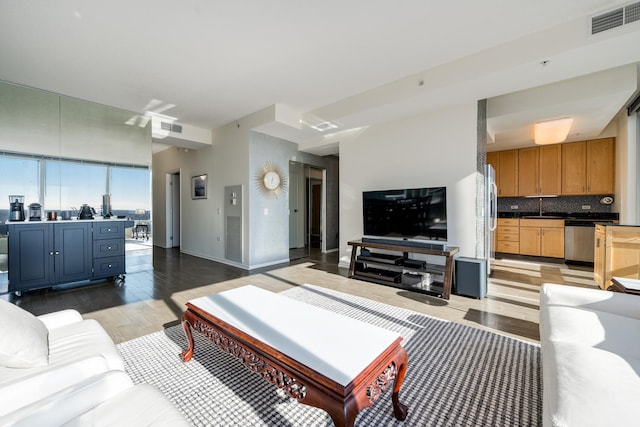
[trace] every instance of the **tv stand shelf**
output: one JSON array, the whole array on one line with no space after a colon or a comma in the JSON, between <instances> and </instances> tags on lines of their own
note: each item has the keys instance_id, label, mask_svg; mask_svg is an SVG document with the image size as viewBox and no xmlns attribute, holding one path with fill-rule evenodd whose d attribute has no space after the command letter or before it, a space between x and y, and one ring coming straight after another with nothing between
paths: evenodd
<instances>
[{"instance_id":1,"label":"tv stand shelf","mask_svg":"<svg viewBox=\"0 0 640 427\"><path fill-rule=\"evenodd\" d=\"M352 248L349 272L349 277L423 293L440 295L446 300L450 299L453 277L453 258L460 248L448 246L444 250L415 246L408 246L394 243L364 242L359 240L347 242ZM432 273L444 276L442 282L434 282L427 290L405 282L404 277L407 273L411 276L411 273ZM424 263L408 258L409 253L433 255L445 257L445 266ZM384 254L358 255L358 248L365 249L378 249L401 252L402 255L392 255ZM362 264L364 268L356 269L356 264Z\"/></svg>"}]
</instances>

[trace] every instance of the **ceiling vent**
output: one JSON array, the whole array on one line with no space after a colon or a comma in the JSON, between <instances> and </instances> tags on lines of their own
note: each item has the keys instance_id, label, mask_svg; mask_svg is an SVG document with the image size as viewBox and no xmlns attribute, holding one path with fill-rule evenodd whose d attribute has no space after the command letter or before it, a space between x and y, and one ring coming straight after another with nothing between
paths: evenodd
<instances>
[{"instance_id":1,"label":"ceiling vent","mask_svg":"<svg viewBox=\"0 0 640 427\"><path fill-rule=\"evenodd\" d=\"M161 122L161 129L177 133L182 133L182 125L175 124L167 122Z\"/></svg>"},{"instance_id":2,"label":"ceiling vent","mask_svg":"<svg viewBox=\"0 0 640 427\"><path fill-rule=\"evenodd\" d=\"M636 2L593 17L591 23L591 35L595 34L635 22L640 20L640 2Z\"/></svg>"}]
</instances>

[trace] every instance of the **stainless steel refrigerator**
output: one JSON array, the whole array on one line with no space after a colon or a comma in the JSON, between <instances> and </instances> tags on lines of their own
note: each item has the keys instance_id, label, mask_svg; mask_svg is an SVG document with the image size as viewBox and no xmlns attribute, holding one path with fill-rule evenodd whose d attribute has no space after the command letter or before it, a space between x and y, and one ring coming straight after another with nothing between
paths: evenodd
<instances>
[{"instance_id":1,"label":"stainless steel refrigerator","mask_svg":"<svg viewBox=\"0 0 640 427\"><path fill-rule=\"evenodd\" d=\"M498 208L497 203L497 188L495 171L491 165L487 164L485 167L485 196L484 219L485 226L484 229L484 241L485 249L484 253L487 263L486 267L487 276L490 275L492 264L495 259L495 231L497 227L497 212Z\"/></svg>"}]
</instances>

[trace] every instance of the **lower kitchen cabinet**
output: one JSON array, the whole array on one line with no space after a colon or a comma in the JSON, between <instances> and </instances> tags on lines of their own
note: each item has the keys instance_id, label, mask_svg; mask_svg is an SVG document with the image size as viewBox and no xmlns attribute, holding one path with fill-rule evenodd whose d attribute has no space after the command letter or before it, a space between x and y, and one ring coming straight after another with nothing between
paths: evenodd
<instances>
[{"instance_id":1,"label":"lower kitchen cabinet","mask_svg":"<svg viewBox=\"0 0 640 427\"><path fill-rule=\"evenodd\" d=\"M559 258L564 258L564 220L542 219L521 219L519 230L519 242L520 254L525 255L539 256Z\"/></svg>"},{"instance_id":2,"label":"lower kitchen cabinet","mask_svg":"<svg viewBox=\"0 0 640 427\"><path fill-rule=\"evenodd\" d=\"M515 218L498 218L496 237L496 245L495 252L518 254L520 250L519 241L519 219Z\"/></svg>"},{"instance_id":3,"label":"lower kitchen cabinet","mask_svg":"<svg viewBox=\"0 0 640 427\"><path fill-rule=\"evenodd\" d=\"M115 223L121 232L121 238L115 239L111 235L107 246L115 250L95 254L96 241L94 229L94 221L50 222L27 222L8 225L9 291L19 293L23 291L50 287L56 285L124 274L124 222ZM110 264L99 261L104 259L111 259ZM95 266L100 266L100 270L96 275ZM101 226L106 224L102 221Z\"/></svg>"}]
</instances>

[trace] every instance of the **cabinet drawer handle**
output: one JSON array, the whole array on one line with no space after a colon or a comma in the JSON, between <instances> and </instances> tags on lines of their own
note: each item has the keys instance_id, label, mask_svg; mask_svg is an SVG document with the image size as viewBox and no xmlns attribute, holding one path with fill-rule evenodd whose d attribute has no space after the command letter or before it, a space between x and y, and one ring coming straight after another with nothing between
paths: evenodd
<instances>
[{"instance_id":1,"label":"cabinet drawer handle","mask_svg":"<svg viewBox=\"0 0 640 427\"><path fill-rule=\"evenodd\" d=\"M55 254L58 255L61 253L58 251L56 251Z\"/></svg>"},{"instance_id":2,"label":"cabinet drawer handle","mask_svg":"<svg viewBox=\"0 0 640 427\"><path fill-rule=\"evenodd\" d=\"M112 265L110 264L109 263L108 268L112 268Z\"/></svg>"},{"instance_id":3,"label":"cabinet drawer handle","mask_svg":"<svg viewBox=\"0 0 640 427\"><path fill-rule=\"evenodd\" d=\"M51 251L50 250L49 255L54 255L54 253L55 252Z\"/></svg>"},{"instance_id":4,"label":"cabinet drawer handle","mask_svg":"<svg viewBox=\"0 0 640 427\"><path fill-rule=\"evenodd\" d=\"M110 228L106 230L109 232L112 230Z\"/></svg>"},{"instance_id":5,"label":"cabinet drawer handle","mask_svg":"<svg viewBox=\"0 0 640 427\"><path fill-rule=\"evenodd\" d=\"M109 245L107 249L110 250L113 248L110 246Z\"/></svg>"}]
</instances>

